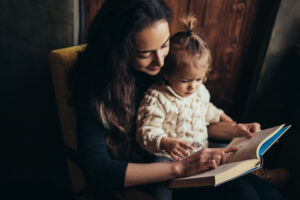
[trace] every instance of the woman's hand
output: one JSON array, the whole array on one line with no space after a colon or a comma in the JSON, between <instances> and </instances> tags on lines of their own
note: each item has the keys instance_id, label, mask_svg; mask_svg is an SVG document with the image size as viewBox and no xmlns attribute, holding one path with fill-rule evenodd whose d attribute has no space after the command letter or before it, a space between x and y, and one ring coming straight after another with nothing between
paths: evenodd
<instances>
[{"instance_id":1,"label":"woman's hand","mask_svg":"<svg viewBox=\"0 0 300 200\"><path fill-rule=\"evenodd\" d=\"M244 136L248 138L251 138L253 134L254 133L260 131L260 124L255 122L253 123L245 123L247 124L240 123L236 124L225 122L219 122L217 123L211 124L208 128L208 133L209 137L214 139L221 140L230 140L234 138L235 137L240 137Z\"/></svg>"},{"instance_id":2,"label":"woman's hand","mask_svg":"<svg viewBox=\"0 0 300 200\"><path fill-rule=\"evenodd\" d=\"M213 169L217 168L218 165L226 163L226 153L233 152L237 151L239 149L236 147L227 147L225 148L205 148L180 161L177 161L176 165L177 163L176 169L178 177L184 177L194 175L201 172L205 171L209 169Z\"/></svg>"},{"instance_id":3,"label":"woman's hand","mask_svg":"<svg viewBox=\"0 0 300 200\"><path fill-rule=\"evenodd\" d=\"M260 124L255 122L253 123L246 123L248 124L239 123L233 126L233 137L243 137L251 138L255 132L261 131Z\"/></svg>"},{"instance_id":4,"label":"woman's hand","mask_svg":"<svg viewBox=\"0 0 300 200\"><path fill-rule=\"evenodd\" d=\"M185 141L173 138L165 137L163 137L160 142L160 149L167 151L168 154L175 160L179 160L179 158L183 158L189 155L188 151L185 149L191 149L192 151L193 147L186 141Z\"/></svg>"}]
</instances>

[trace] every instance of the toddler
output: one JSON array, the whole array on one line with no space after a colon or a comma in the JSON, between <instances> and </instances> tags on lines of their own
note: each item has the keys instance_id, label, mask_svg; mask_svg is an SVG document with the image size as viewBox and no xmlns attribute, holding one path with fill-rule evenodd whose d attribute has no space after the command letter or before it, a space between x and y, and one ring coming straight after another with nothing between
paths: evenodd
<instances>
[{"instance_id":1,"label":"toddler","mask_svg":"<svg viewBox=\"0 0 300 200\"><path fill-rule=\"evenodd\" d=\"M211 64L211 54L204 39L192 30L195 18L191 16L185 19L184 22L188 30L179 32L170 38L170 51L165 61L164 67L162 71L162 79L154 84L147 90L138 110L137 121L137 133L136 138L138 143L149 152L158 156L171 158L174 160L179 160L195 152L200 150L208 145L208 138L207 125L222 121L231 123L235 123L230 117L223 112L223 110L219 109L210 102L210 95L203 83L210 68Z\"/></svg>"}]
</instances>

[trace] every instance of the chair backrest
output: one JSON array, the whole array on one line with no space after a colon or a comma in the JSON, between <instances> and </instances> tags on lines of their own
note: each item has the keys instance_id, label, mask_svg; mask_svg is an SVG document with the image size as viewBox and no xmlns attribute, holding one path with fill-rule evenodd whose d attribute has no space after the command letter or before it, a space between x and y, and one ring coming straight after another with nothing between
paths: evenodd
<instances>
[{"instance_id":1,"label":"chair backrest","mask_svg":"<svg viewBox=\"0 0 300 200\"><path fill-rule=\"evenodd\" d=\"M69 93L66 86L66 76L71 67L73 66L77 58L78 52L83 51L87 45L80 45L51 51L49 55L51 71L56 98L57 105L61 127L64 143L66 145L66 149L70 149L75 151L77 149L76 134L76 119L75 114L72 108L68 104L68 97ZM80 192L84 189L86 185L83 178L82 174L78 166L73 162L75 161L71 159L69 154L67 161L68 163L69 173L74 194L76 194Z\"/></svg>"},{"instance_id":2,"label":"chair backrest","mask_svg":"<svg viewBox=\"0 0 300 200\"><path fill-rule=\"evenodd\" d=\"M78 52L83 51L87 45L80 45L51 51L49 55L52 76L56 98L60 121L63 137L64 143L66 147L68 155L67 161L68 163L69 173L73 190L75 196L81 196L82 193L85 193L86 185L82 173L80 169L76 163L76 159L70 154L70 150L75 152L77 149L76 132L76 116L72 108L68 104L68 98L69 92L67 88L66 80L67 74L76 61ZM139 199L148 200L153 200L151 197L142 191L133 187L125 189L112 191L113 195L117 198L121 200L141 200Z\"/></svg>"}]
</instances>

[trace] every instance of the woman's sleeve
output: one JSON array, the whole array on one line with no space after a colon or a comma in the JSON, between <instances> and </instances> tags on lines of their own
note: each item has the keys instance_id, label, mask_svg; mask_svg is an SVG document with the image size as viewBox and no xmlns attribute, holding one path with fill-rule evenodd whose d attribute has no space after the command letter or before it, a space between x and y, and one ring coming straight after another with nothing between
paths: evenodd
<instances>
[{"instance_id":1,"label":"woman's sleeve","mask_svg":"<svg viewBox=\"0 0 300 200\"><path fill-rule=\"evenodd\" d=\"M87 183L92 187L96 189L115 189L124 187L124 181L126 170L128 163L123 161L115 160L112 159L109 154L106 142L106 131L102 124L91 110L90 106L80 106L77 110L77 140L80 163L81 168Z\"/></svg>"},{"instance_id":2,"label":"woman's sleeve","mask_svg":"<svg viewBox=\"0 0 300 200\"><path fill-rule=\"evenodd\" d=\"M163 123L165 118L165 114L164 110L157 97L157 96L150 94L146 93L144 98L142 101L138 110L137 121L137 130L136 139L139 145L146 150L151 153L163 152L160 149L160 142L162 138L166 135L163 129Z\"/></svg>"}]
</instances>

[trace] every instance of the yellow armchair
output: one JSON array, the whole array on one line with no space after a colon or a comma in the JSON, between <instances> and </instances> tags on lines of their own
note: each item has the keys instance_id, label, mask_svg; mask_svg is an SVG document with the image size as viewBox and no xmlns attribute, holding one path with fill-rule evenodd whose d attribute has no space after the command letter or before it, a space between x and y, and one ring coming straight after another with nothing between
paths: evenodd
<instances>
[{"instance_id":1,"label":"yellow armchair","mask_svg":"<svg viewBox=\"0 0 300 200\"><path fill-rule=\"evenodd\" d=\"M57 105L63 138L67 155L68 156L67 161L69 170L69 174L71 181L72 186L75 197L80 197L80 199L86 199L87 191L88 191L81 171L77 164L76 149L77 151L76 132L76 119L75 114L73 110L68 104L68 91L66 85L66 75L71 67L73 66L77 58L78 52L83 51L87 45L78 45L80 46L75 46L51 51L49 55L52 78L54 86L56 98ZM288 178L288 172L282 169L270 170L261 169L253 173L270 182L274 185L279 187L287 182ZM152 198L141 191L134 188L124 189L125 190L114 191L113 194L119 199L129 199L136 200L140 199L147 200L147 199L151 200Z\"/></svg>"},{"instance_id":2,"label":"yellow armchair","mask_svg":"<svg viewBox=\"0 0 300 200\"><path fill-rule=\"evenodd\" d=\"M73 192L76 198L85 199L93 199L91 195L87 192L88 190L81 171L77 164L77 159L76 152L77 148L76 135L76 119L75 114L72 108L68 104L68 97L69 93L66 86L66 76L68 72L75 63L77 58L78 52L83 51L87 45L78 45L80 46L75 46L51 51L49 55L51 72L56 98L57 105L63 138L67 155L67 161ZM115 197L119 199L127 199L136 200L140 199L147 200L153 199L148 195L141 191L135 188L131 188L112 192Z\"/></svg>"}]
</instances>

